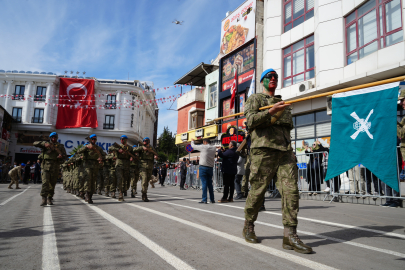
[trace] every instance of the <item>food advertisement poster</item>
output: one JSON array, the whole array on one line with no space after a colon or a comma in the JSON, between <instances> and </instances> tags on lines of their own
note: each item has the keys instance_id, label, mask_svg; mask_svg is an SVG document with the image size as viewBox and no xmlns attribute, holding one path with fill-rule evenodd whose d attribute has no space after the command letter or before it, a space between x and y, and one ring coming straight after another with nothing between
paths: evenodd
<instances>
[{"instance_id":1,"label":"food advertisement poster","mask_svg":"<svg viewBox=\"0 0 405 270\"><path fill-rule=\"evenodd\" d=\"M222 92L231 88L234 80L235 70L239 71L238 72L237 80L239 85L248 81L252 80L254 71L255 64L254 53L254 42L243 49L229 56L225 57L222 61Z\"/></svg>"},{"instance_id":2,"label":"food advertisement poster","mask_svg":"<svg viewBox=\"0 0 405 270\"><path fill-rule=\"evenodd\" d=\"M244 112L245 108L245 99L246 101L245 97L245 93L241 94L239 98L240 104L239 103L240 112Z\"/></svg>"},{"instance_id":3,"label":"food advertisement poster","mask_svg":"<svg viewBox=\"0 0 405 270\"><path fill-rule=\"evenodd\" d=\"M227 17L222 20L221 29L221 35L220 52L222 55L226 55L233 51L237 48L241 46L255 37L255 20L256 4L256 0L247 0Z\"/></svg>"},{"instance_id":4,"label":"food advertisement poster","mask_svg":"<svg viewBox=\"0 0 405 270\"><path fill-rule=\"evenodd\" d=\"M230 103L231 99L229 98L230 99L223 100L223 112L222 116L227 116L233 114L234 114L234 109L230 109Z\"/></svg>"}]
</instances>

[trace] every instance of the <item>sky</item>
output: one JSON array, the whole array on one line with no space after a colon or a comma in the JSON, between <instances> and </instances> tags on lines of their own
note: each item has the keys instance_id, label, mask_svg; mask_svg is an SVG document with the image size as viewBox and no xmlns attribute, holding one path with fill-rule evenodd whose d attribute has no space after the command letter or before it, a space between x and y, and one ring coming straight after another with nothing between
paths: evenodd
<instances>
[{"instance_id":1,"label":"sky","mask_svg":"<svg viewBox=\"0 0 405 270\"><path fill-rule=\"evenodd\" d=\"M153 82L155 88L162 88L166 86L172 86L174 82L201 62L209 63L219 54L221 22L225 17L227 11L234 11L244 0L100 0L70 1L60 0L56 1L28 0L0 0L0 69L8 70L41 71L64 74L64 70L86 72L85 76L101 79L136 80ZM178 104L166 102L158 105L159 111L158 136L162 132L164 126L168 126L169 130L176 134L177 124L177 111L169 110L170 106L176 110ZM170 90L158 91L157 99L180 93L180 88L170 88ZM171 22L175 20L184 21L182 26Z\"/></svg>"}]
</instances>

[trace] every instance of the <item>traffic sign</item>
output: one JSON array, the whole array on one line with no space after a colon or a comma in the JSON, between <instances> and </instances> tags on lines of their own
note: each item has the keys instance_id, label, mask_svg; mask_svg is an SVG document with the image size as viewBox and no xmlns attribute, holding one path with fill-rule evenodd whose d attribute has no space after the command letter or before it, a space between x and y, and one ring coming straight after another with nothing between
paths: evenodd
<instances>
[{"instance_id":1,"label":"traffic sign","mask_svg":"<svg viewBox=\"0 0 405 270\"><path fill-rule=\"evenodd\" d=\"M188 144L186 147L186 151L188 152L192 152L193 150L192 146L190 145L192 144Z\"/></svg>"}]
</instances>

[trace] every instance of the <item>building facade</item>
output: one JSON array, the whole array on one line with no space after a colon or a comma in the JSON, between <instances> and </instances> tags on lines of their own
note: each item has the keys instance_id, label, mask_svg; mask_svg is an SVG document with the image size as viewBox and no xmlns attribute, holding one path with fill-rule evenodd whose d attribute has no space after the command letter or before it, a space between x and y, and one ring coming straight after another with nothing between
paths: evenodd
<instances>
[{"instance_id":1,"label":"building facade","mask_svg":"<svg viewBox=\"0 0 405 270\"><path fill-rule=\"evenodd\" d=\"M68 153L79 144L86 143L85 137L94 133L98 135L98 143L106 152L111 144L120 141L120 136L124 134L128 136L130 144L137 144L145 137L150 137L152 144L156 145L157 124L155 94L147 83L138 81L110 80L91 78L85 78L95 80L95 100L98 128L80 128L56 129L55 126L58 113L59 91L59 78L64 76L58 76L52 73L45 74L11 71L0 71L0 103L13 118L14 123L11 131L9 153L13 160L21 161L34 160L41 151L32 146L33 141L47 138L51 132L56 131L59 135L59 141L64 144Z\"/></svg>"}]
</instances>

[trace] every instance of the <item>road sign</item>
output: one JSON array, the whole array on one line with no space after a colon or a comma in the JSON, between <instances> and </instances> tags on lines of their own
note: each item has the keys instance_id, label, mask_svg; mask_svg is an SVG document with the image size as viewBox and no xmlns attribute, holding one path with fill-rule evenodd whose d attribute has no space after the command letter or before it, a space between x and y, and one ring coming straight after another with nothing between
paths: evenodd
<instances>
[{"instance_id":1,"label":"road sign","mask_svg":"<svg viewBox=\"0 0 405 270\"><path fill-rule=\"evenodd\" d=\"M188 152L192 152L193 151L193 147L192 149L191 144L188 144L186 147L186 151Z\"/></svg>"}]
</instances>

